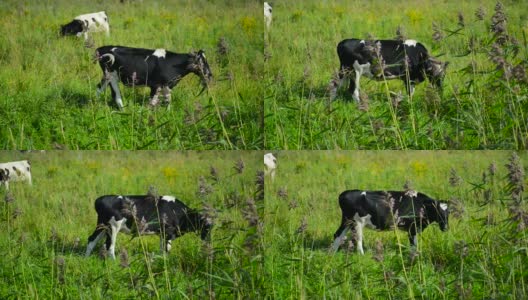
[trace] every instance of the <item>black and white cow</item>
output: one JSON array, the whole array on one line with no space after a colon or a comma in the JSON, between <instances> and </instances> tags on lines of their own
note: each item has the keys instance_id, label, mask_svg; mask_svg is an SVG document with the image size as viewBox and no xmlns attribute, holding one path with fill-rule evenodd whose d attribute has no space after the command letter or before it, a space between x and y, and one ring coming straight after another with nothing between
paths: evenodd
<instances>
[{"instance_id":1,"label":"black and white cow","mask_svg":"<svg viewBox=\"0 0 528 300\"><path fill-rule=\"evenodd\" d=\"M9 182L23 181L27 181L29 185L32 185L31 166L30 162L27 160L18 161L1 163L0 164L0 183L4 184L7 191L9 188Z\"/></svg>"},{"instance_id":2,"label":"black and white cow","mask_svg":"<svg viewBox=\"0 0 528 300\"><path fill-rule=\"evenodd\" d=\"M267 32L268 31L269 31L271 26L272 20L272 7L268 2L264 2L264 18Z\"/></svg>"},{"instance_id":3,"label":"black and white cow","mask_svg":"<svg viewBox=\"0 0 528 300\"><path fill-rule=\"evenodd\" d=\"M371 191L349 190L342 193L339 197L339 203L342 213L342 220L340 226L334 235L334 241L330 249L334 252L337 250L348 230L352 229L355 233L354 237L357 238L357 250L364 255L362 244L363 234L363 228L366 226L373 229L384 230L389 230L397 227L408 232L410 242L413 247L417 245L417 234L424 229L431 223L436 222L438 223L442 231L446 231L448 227L448 218L449 212L447 203L442 201L435 200L422 193L410 190L408 191Z\"/></svg>"},{"instance_id":4,"label":"black and white cow","mask_svg":"<svg viewBox=\"0 0 528 300\"><path fill-rule=\"evenodd\" d=\"M337 51L340 62L340 69L339 76L341 85L347 77L350 78L349 90L355 100L359 102L359 86L361 74L377 80L392 79L398 78L404 80L408 95L414 94L414 85L418 83L423 82L426 78L437 87L441 88L443 80L445 76L445 69L449 63L442 62L431 56L423 45L414 40L388 40L368 41L356 39L345 39L338 44Z\"/></svg>"},{"instance_id":5,"label":"black and white cow","mask_svg":"<svg viewBox=\"0 0 528 300\"><path fill-rule=\"evenodd\" d=\"M211 219L197 211L188 207L173 196L162 196L156 197L149 195L105 195L95 200L95 209L98 216L96 229L89 238L85 256L89 256L100 239L106 234L106 247L109 257L115 260L115 246L117 234L119 231L136 235L159 234L161 251L170 251L172 240L188 232L200 232L201 239L204 240L208 238L212 225Z\"/></svg>"},{"instance_id":6,"label":"black and white cow","mask_svg":"<svg viewBox=\"0 0 528 300\"><path fill-rule=\"evenodd\" d=\"M104 46L96 49L95 57L103 71L103 77L101 81L98 85L97 95L104 91L109 83L110 84L113 98L120 109L123 107L122 99L118 84L119 81L128 86L148 86L151 90L150 106L156 106L159 102L159 95L162 93L167 103L170 103L171 93L171 89L184 77L189 73L193 73L200 77L203 87L202 91L207 87L208 83L212 78L212 73L210 69L203 50L193 53L182 54L170 52L163 49L157 49L153 50L147 49L118 46Z\"/></svg>"},{"instance_id":7,"label":"black and white cow","mask_svg":"<svg viewBox=\"0 0 528 300\"><path fill-rule=\"evenodd\" d=\"M88 33L94 32L98 32L105 31L108 37L110 30L108 17L104 11L101 12L85 14L75 17L74 20L67 24L61 26L61 35L65 36L70 35L74 35L78 36L83 35L86 41L88 38Z\"/></svg>"}]
</instances>

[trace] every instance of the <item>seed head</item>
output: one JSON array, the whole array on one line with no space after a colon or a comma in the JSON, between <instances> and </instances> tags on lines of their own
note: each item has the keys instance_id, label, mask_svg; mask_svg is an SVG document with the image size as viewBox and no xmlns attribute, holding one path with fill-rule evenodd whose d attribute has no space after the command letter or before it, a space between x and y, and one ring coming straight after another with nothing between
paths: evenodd
<instances>
[{"instance_id":1,"label":"seed head","mask_svg":"<svg viewBox=\"0 0 528 300\"><path fill-rule=\"evenodd\" d=\"M400 25L399 25L396 31L396 37L395 39L402 42L406 40L407 39L406 37L404 28Z\"/></svg>"},{"instance_id":2,"label":"seed head","mask_svg":"<svg viewBox=\"0 0 528 300\"><path fill-rule=\"evenodd\" d=\"M303 218L299 227L297 228L296 233L298 234L302 234L306 231L307 225L306 217L303 217Z\"/></svg>"},{"instance_id":3,"label":"seed head","mask_svg":"<svg viewBox=\"0 0 528 300\"><path fill-rule=\"evenodd\" d=\"M459 27L463 27L461 28L465 27L465 23L463 14L461 13L463 12L458 12L458 23Z\"/></svg>"},{"instance_id":4,"label":"seed head","mask_svg":"<svg viewBox=\"0 0 528 300\"><path fill-rule=\"evenodd\" d=\"M277 193L278 197L285 200L286 199L288 198L288 194L286 189L285 187L281 187Z\"/></svg>"},{"instance_id":5,"label":"seed head","mask_svg":"<svg viewBox=\"0 0 528 300\"><path fill-rule=\"evenodd\" d=\"M64 257L60 256L58 256L55 258L55 262L57 270L57 279L60 285L65 283L65 279L64 274L65 276L65 261Z\"/></svg>"},{"instance_id":6,"label":"seed head","mask_svg":"<svg viewBox=\"0 0 528 300\"><path fill-rule=\"evenodd\" d=\"M129 261L128 251L124 248L122 248L120 252L120 266L123 268L127 268L130 266Z\"/></svg>"},{"instance_id":7,"label":"seed head","mask_svg":"<svg viewBox=\"0 0 528 300\"><path fill-rule=\"evenodd\" d=\"M459 240L461 241L455 242L454 247L455 254L456 253L458 253L461 258L463 258L467 256L469 252L469 250L467 244L464 240Z\"/></svg>"},{"instance_id":8,"label":"seed head","mask_svg":"<svg viewBox=\"0 0 528 300\"><path fill-rule=\"evenodd\" d=\"M437 43L441 41L444 37L444 35L441 30L440 26L435 22L434 21L432 25L433 29L433 35L432 37L433 41L437 42Z\"/></svg>"},{"instance_id":9,"label":"seed head","mask_svg":"<svg viewBox=\"0 0 528 300\"><path fill-rule=\"evenodd\" d=\"M245 165L242 159L239 159L236 163L234 167L234 168L237 172L237 173L241 174L243 171L245 167Z\"/></svg>"},{"instance_id":10,"label":"seed head","mask_svg":"<svg viewBox=\"0 0 528 300\"><path fill-rule=\"evenodd\" d=\"M475 15L478 21L479 20L483 20L485 15L486 14L484 9L481 7L480 7L476 10Z\"/></svg>"},{"instance_id":11,"label":"seed head","mask_svg":"<svg viewBox=\"0 0 528 300\"><path fill-rule=\"evenodd\" d=\"M451 168L450 173L449 182L452 187L454 187L459 186L462 180L463 179L459 176L457 174L456 170L453 168Z\"/></svg>"},{"instance_id":12,"label":"seed head","mask_svg":"<svg viewBox=\"0 0 528 300\"><path fill-rule=\"evenodd\" d=\"M382 241L379 239L376 240L376 245L374 249L374 252L373 259L378 262L382 262L384 259L384 247Z\"/></svg>"},{"instance_id":13,"label":"seed head","mask_svg":"<svg viewBox=\"0 0 528 300\"><path fill-rule=\"evenodd\" d=\"M218 182L219 180L218 172L216 168L212 166L210 166L210 174L211 178L213 181Z\"/></svg>"},{"instance_id":14,"label":"seed head","mask_svg":"<svg viewBox=\"0 0 528 300\"><path fill-rule=\"evenodd\" d=\"M228 49L228 45L225 39L225 37L220 37L220 38L217 44L217 52L219 57L225 56L227 55L229 51Z\"/></svg>"},{"instance_id":15,"label":"seed head","mask_svg":"<svg viewBox=\"0 0 528 300\"><path fill-rule=\"evenodd\" d=\"M524 190L524 170L521 162L519 157L516 152L513 152L511 158L510 156L509 162L506 166L508 170L508 179L510 184L511 190L511 195L513 200L519 204L522 199L522 194Z\"/></svg>"},{"instance_id":16,"label":"seed head","mask_svg":"<svg viewBox=\"0 0 528 300\"><path fill-rule=\"evenodd\" d=\"M12 194L11 192L7 192L5 196L5 198L4 198L6 203L11 203L15 201L15 199Z\"/></svg>"}]
</instances>

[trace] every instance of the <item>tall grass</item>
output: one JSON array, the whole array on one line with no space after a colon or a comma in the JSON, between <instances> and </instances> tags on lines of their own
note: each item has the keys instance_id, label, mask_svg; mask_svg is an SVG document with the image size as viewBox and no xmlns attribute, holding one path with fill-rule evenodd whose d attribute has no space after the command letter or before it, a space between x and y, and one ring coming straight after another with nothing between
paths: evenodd
<instances>
[{"instance_id":1,"label":"tall grass","mask_svg":"<svg viewBox=\"0 0 528 300\"><path fill-rule=\"evenodd\" d=\"M455 299L496 298L523 299L527 297L526 252L527 242L526 229L528 224L526 199L526 152L480 151L435 152L431 151L284 151L277 154L279 166L274 182L266 181L265 244L266 269L269 277L267 288L271 298L332 299ZM341 216L337 198L342 191L355 188L369 190L402 190L409 187L435 198L449 201L450 216L448 232L441 232L437 225L431 225L418 236L418 248L410 248L406 232L397 230L380 232L364 229L364 257L346 242L335 255L329 252L334 233L340 224Z\"/></svg>"},{"instance_id":2,"label":"tall grass","mask_svg":"<svg viewBox=\"0 0 528 300\"><path fill-rule=\"evenodd\" d=\"M261 36L263 28L257 14L258 2L160 1L153 2L145 1L98 1L91 3L80 1L25 2L3 1L0 5L0 147L5 149L258 149L262 147L262 89L257 83L263 69ZM215 79L206 92L199 96L200 86L199 79L192 74L185 78L173 89L171 107L148 108L149 89L142 87L120 87L124 98L125 110L119 111L111 97L109 90L97 100L95 93L97 84L102 78L100 67L92 62L94 48L104 45L118 45L148 48L164 48L172 52L185 53L204 49ZM60 25L69 23L76 15L105 10L110 20L110 37L100 33L93 34L93 48L86 48L83 39L74 37L63 38L58 36ZM217 42L223 38L228 48L224 53L217 53Z\"/></svg>"},{"instance_id":3,"label":"tall grass","mask_svg":"<svg viewBox=\"0 0 528 300\"><path fill-rule=\"evenodd\" d=\"M11 183L9 194L2 188L0 192L0 279L0 298L155 298L188 299L261 298L264 293L264 281L261 228L263 204L262 193L262 175L256 171L260 168L262 153L238 151L185 152L163 151L127 152L49 151L45 153L22 154L13 152L0 152L0 161L6 161L30 158L34 182L32 188L23 183ZM116 261L106 258L102 240L90 257L84 257L88 237L95 229L97 217L93 205L97 197L106 194L146 194L148 189L161 195L172 194L192 208L203 209L214 221L210 243L202 242L198 234L189 233L173 241L170 253L160 253L158 236L133 237L125 234L118 234L116 246Z\"/></svg>"},{"instance_id":4,"label":"tall grass","mask_svg":"<svg viewBox=\"0 0 528 300\"><path fill-rule=\"evenodd\" d=\"M528 104L524 97L527 93L526 61L528 57L526 34L528 29L526 18L527 3L520 1L503 1L503 5L490 1L449 2L425 1L411 1L389 4L385 1L338 1L310 1L277 3L274 8L274 22L265 48L266 66L265 119L265 144L267 148L282 149L526 149L528 132L527 116ZM370 38L385 39L403 38L414 39L424 44L432 55L449 63L442 93L430 87L428 82L417 85L414 97L407 97L402 80L378 81L361 78L361 102L358 106L347 91L348 83L335 92L337 81L333 78L340 68L336 48L339 41L352 37L366 40ZM335 94L337 98L333 101L328 100Z\"/></svg>"}]
</instances>

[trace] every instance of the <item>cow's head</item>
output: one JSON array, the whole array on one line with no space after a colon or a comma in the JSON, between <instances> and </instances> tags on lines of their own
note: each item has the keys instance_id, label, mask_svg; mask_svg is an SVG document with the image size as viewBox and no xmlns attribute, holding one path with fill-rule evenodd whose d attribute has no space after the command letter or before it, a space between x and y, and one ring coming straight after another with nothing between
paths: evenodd
<instances>
[{"instance_id":1,"label":"cow's head","mask_svg":"<svg viewBox=\"0 0 528 300\"><path fill-rule=\"evenodd\" d=\"M191 53L191 62L189 65L189 70L201 78L202 83L204 90L213 78L213 76L206 58L204 50L200 50L196 53Z\"/></svg>"},{"instance_id":2,"label":"cow's head","mask_svg":"<svg viewBox=\"0 0 528 300\"><path fill-rule=\"evenodd\" d=\"M199 232L202 240L205 240L209 238L209 235L213 225L212 219L205 214L201 213L196 210L192 210L186 213L186 219L184 223L186 228L185 231L190 231Z\"/></svg>"},{"instance_id":3,"label":"cow's head","mask_svg":"<svg viewBox=\"0 0 528 300\"><path fill-rule=\"evenodd\" d=\"M73 21L65 25L61 25L61 32L60 32L62 36L73 35L75 35L81 32L83 32L84 28L84 24L82 21L78 20L73 20Z\"/></svg>"},{"instance_id":4,"label":"cow's head","mask_svg":"<svg viewBox=\"0 0 528 300\"><path fill-rule=\"evenodd\" d=\"M449 209L447 203L442 201L435 201L436 212L436 216L437 216L436 220L439 224L440 228L442 231L446 231L448 228Z\"/></svg>"},{"instance_id":5,"label":"cow's head","mask_svg":"<svg viewBox=\"0 0 528 300\"><path fill-rule=\"evenodd\" d=\"M7 181L9 180L9 171L6 167L6 169L0 169L0 182Z\"/></svg>"},{"instance_id":6,"label":"cow's head","mask_svg":"<svg viewBox=\"0 0 528 300\"><path fill-rule=\"evenodd\" d=\"M440 61L433 57L428 57L426 61L425 62L425 72L430 82L437 87L440 88L442 87L443 81L446 73L446 69L449 63Z\"/></svg>"}]
</instances>

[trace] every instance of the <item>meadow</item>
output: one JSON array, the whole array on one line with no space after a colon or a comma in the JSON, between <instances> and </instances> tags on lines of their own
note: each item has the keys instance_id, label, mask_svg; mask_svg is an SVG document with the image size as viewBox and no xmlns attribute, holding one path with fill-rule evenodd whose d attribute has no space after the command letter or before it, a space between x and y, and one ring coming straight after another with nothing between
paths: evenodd
<instances>
[{"instance_id":1,"label":"meadow","mask_svg":"<svg viewBox=\"0 0 528 300\"><path fill-rule=\"evenodd\" d=\"M422 1L415 0L396 3L383 0L365 1L288 1L276 3L273 8L273 23L266 39L264 52L265 68L265 148L270 149L368 149L526 149L528 145L528 79L526 73L528 54L527 40L528 26L528 2L524 1ZM414 39L425 45L431 55L449 63L442 91L430 87L428 82L418 84L412 97L407 96L402 80L377 81L362 77L360 103L355 102L347 91L348 82L336 91L336 76L340 65L336 50L337 43L346 38L373 39ZM329 100L335 93L335 101Z\"/></svg>"},{"instance_id":2,"label":"meadow","mask_svg":"<svg viewBox=\"0 0 528 300\"><path fill-rule=\"evenodd\" d=\"M528 207L526 203L528 180L526 176L528 157L527 152L487 151L283 151L277 153L278 167L274 182L266 179L265 190L264 235L266 272L268 277L266 289L271 299L524 299L528 297L527 249ZM335 255L329 252L334 234L341 222L341 213L337 198L342 191L353 189L378 190L403 190L409 187L434 198L449 201L449 231L441 232L437 224L431 225L418 235L418 246L414 249L410 247L406 232L395 230L381 232L368 229L363 231L365 255L361 255L345 243Z\"/></svg>"},{"instance_id":3,"label":"meadow","mask_svg":"<svg viewBox=\"0 0 528 300\"><path fill-rule=\"evenodd\" d=\"M261 238L264 178L260 169L262 153L255 151L207 151L203 152L149 151L130 152L124 151L99 152L95 151L54 151L25 153L0 151L0 161L30 159L32 166L33 186L29 187L26 183L11 183L9 193L0 187L0 293L0 299L134 299L254 299L263 298L263 260ZM170 253L160 253L158 236L133 237L122 233L117 236L115 261L104 257L103 242L99 243L90 257L84 256L88 236L95 230L97 218L93 203L97 197L108 194L146 194L151 186L160 195L174 195L190 207L207 211L214 221L210 243L200 241L199 234L189 233L173 241Z\"/></svg>"},{"instance_id":4,"label":"meadow","mask_svg":"<svg viewBox=\"0 0 528 300\"><path fill-rule=\"evenodd\" d=\"M185 1L181 0L143 1L18 1L0 1L0 149L98 149L113 150L128 149L196 150L219 149L261 149L263 145L263 91L261 82L263 71L263 27L259 1ZM118 45L151 49L162 48L179 53L187 53L201 49L205 51L214 79L207 91L198 96L201 87L199 78L192 74L186 77L173 89L171 105L148 109L149 88L120 86L125 106L123 111L118 110L108 89L100 98L96 98L96 86L102 78L102 70L92 61L96 48L104 45ZM60 25L69 23L75 16L105 10L110 20L110 36L106 37L104 33L95 33L87 44L82 37L59 37Z\"/></svg>"}]
</instances>

